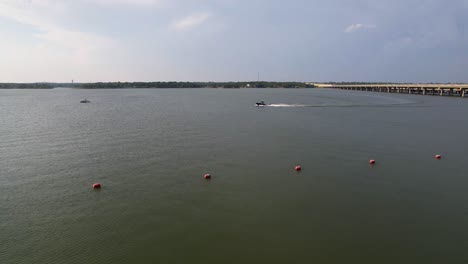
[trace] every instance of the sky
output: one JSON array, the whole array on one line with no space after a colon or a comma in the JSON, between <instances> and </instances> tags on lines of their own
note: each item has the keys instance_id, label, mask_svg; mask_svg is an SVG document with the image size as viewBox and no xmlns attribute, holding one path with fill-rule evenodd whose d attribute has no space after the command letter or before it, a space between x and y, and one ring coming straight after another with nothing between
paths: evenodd
<instances>
[{"instance_id":1,"label":"sky","mask_svg":"<svg viewBox=\"0 0 468 264\"><path fill-rule=\"evenodd\" d=\"M140 81L256 81L259 75L262 81L290 81L313 82L340 81L433 82L468 82L468 0L0 0L0 82L57 82Z\"/></svg>"}]
</instances>

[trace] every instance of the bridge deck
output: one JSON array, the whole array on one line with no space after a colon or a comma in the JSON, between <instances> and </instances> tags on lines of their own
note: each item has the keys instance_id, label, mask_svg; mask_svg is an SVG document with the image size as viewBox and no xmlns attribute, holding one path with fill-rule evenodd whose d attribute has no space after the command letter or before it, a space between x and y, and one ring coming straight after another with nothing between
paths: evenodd
<instances>
[{"instance_id":1,"label":"bridge deck","mask_svg":"<svg viewBox=\"0 0 468 264\"><path fill-rule=\"evenodd\" d=\"M348 90L371 91L377 92L400 93L416 94L431 95L438 95L442 96L447 95L451 96L468 97L468 84L314 84L315 87L320 88L328 88Z\"/></svg>"}]
</instances>

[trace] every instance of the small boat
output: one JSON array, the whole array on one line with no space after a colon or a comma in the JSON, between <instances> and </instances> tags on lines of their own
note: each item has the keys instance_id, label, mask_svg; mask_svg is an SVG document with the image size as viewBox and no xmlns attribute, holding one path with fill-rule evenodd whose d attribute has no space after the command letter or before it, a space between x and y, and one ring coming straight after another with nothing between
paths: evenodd
<instances>
[{"instance_id":1,"label":"small boat","mask_svg":"<svg viewBox=\"0 0 468 264\"><path fill-rule=\"evenodd\" d=\"M259 107L266 106L265 102L263 101L259 102L256 102L256 106Z\"/></svg>"},{"instance_id":2,"label":"small boat","mask_svg":"<svg viewBox=\"0 0 468 264\"><path fill-rule=\"evenodd\" d=\"M89 103L91 102L87 99L83 99L85 100L81 100L80 103Z\"/></svg>"}]
</instances>

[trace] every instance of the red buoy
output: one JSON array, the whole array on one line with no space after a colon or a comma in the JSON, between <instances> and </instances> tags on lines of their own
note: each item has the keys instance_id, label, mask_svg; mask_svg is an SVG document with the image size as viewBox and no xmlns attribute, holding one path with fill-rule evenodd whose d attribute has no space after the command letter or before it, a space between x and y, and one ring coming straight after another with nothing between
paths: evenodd
<instances>
[{"instance_id":1,"label":"red buoy","mask_svg":"<svg viewBox=\"0 0 468 264\"><path fill-rule=\"evenodd\" d=\"M205 179L211 179L211 175L209 174L204 174L203 177Z\"/></svg>"},{"instance_id":2,"label":"red buoy","mask_svg":"<svg viewBox=\"0 0 468 264\"><path fill-rule=\"evenodd\" d=\"M371 160L368 162L372 165L373 165L377 162L375 160Z\"/></svg>"},{"instance_id":3,"label":"red buoy","mask_svg":"<svg viewBox=\"0 0 468 264\"><path fill-rule=\"evenodd\" d=\"M435 154L435 159L439 160L440 158L441 160L441 155L437 154L436 156Z\"/></svg>"},{"instance_id":4,"label":"red buoy","mask_svg":"<svg viewBox=\"0 0 468 264\"><path fill-rule=\"evenodd\" d=\"M301 171L302 167L301 169L301 166L295 166L294 170L297 171Z\"/></svg>"},{"instance_id":5,"label":"red buoy","mask_svg":"<svg viewBox=\"0 0 468 264\"><path fill-rule=\"evenodd\" d=\"M93 189L100 189L101 188L101 184L99 183L95 183L92 185Z\"/></svg>"}]
</instances>

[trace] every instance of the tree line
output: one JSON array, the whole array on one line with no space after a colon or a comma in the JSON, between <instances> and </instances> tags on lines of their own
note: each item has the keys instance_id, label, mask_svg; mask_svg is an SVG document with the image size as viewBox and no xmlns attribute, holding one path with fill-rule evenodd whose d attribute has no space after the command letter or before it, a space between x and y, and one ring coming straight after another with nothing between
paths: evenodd
<instances>
[{"instance_id":1,"label":"tree line","mask_svg":"<svg viewBox=\"0 0 468 264\"><path fill-rule=\"evenodd\" d=\"M99 82L97 83L91 83L75 84L75 87L84 88L95 89L116 88L311 88L312 86L304 83L296 82Z\"/></svg>"},{"instance_id":2,"label":"tree line","mask_svg":"<svg viewBox=\"0 0 468 264\"><path fill-rule=\"evenodd\" d=\"M312 88L313 85L300 82L272 82L263 81L259 82L107 82L85 83L28 83L0 83L0 89L38 89L67 88L98 89L138 88Z\"/></svg>"},{"instance_id":3,"label":"tree line","mask_svg":"<svg viewBox=\"0 0 468 264\"><path fill-rule=\"evenodd\" d=\"M58 84L50 83L0 83L0 89L50 89L54 88L58 86Z\"/></svg>"}]
</instances>

